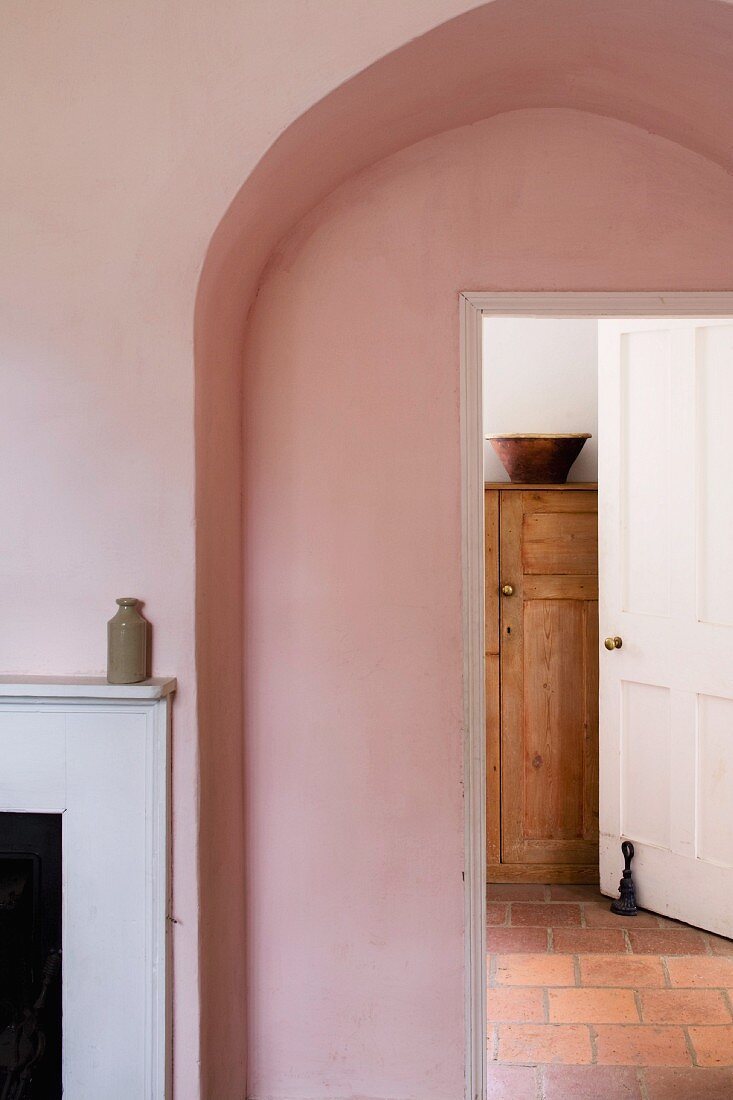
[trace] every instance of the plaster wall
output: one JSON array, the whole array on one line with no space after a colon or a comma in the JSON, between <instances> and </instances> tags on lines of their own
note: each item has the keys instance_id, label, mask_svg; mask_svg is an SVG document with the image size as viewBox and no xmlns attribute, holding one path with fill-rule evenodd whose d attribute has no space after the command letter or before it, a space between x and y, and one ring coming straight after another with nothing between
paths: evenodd
<instances>
[{"instance_id":1,"label":"plaster wall","mask_svg":"<svg viewBox=\"0 0 733 1100\"><path fill-rule=\"evenodd\" d=\"M2 268L0 272L0 461L3 471L0 582L5 628L0 634L0 665L4 671L76 674L103 670L105 618L122 587L143 597L156 629L154 670L179 676L174 735L174 1097L242 1100L245 1090L242 666L242 582L256 586L262 544L248 545L242 573L240 478L243 338L263 265L280 239L307 210L361 168L431 133L523 106L574 106L625 119L684 143L718 163L730 165L730 5L698 0L500 0L480 6L460 0L277 0L91 4L89 0L12 2L4 6L0 54ZM475 242L450 287L515 288L725 287L720 257L730 250L717 176L678 150L662 167L639 174L632 140L626 167L615 164L626 203L607 206L582 189L576 222L566 200L551 187L544 216L539 212L541 160L529 188L518 166L475 226ZM298 1076L287 1054L279 1070L269 1043L273 1022L287 1030L293 1015L256 977L250 1002L258 1081L311 1096L361 1076L362 1055L371 1062L373 1096L395 1083L395 1036L378 1049L379 1026L367 1022L360 1051L335 1056L316 1043ZM457 987L454 886L441 848L429 904L450 927L449 1001ZM378 924L427 897L398 866L394 895L373 882ZM277 829L256 802L250 816L257 893L265 853ZM261 664L267 693L291 690L254 634L245 657L249 676ZM330 880L334 804L326 800L322 833L330 845L314 861L309 883ZM576 146L562 181L571 189L605 162L598 152L588 163ZM405 755L397 749L379 765L392 807ZM456 1031L447 1032L448 1051L432 1082L457 1077ZM394 983L392 947L374 958L373 983ZM273 899L267 892L249 913L256 944ZM326 1036L336 1007L317 1003L311 1026ZM442 313L435 316L443 353L456 353ZM415 1081L411 1055L397 1095L410 1097ZM651 202L675 209L675 223L655 222ZM254 734L251 780L265 751L261 730ZM512 216L531 199L530 236ZM268 527L245 505L246 535ZM284 931L281 914L272 926L271 956ZM384 416L381 389L364 415ZM455 806L449 807L449 846L455 856ZM389 538L381 560L385 577L391 573ZM368 499L365 533L380 502ZM445 691L454 699L455 655ZM428 237L422 248L444 269ZM546 220L558 203L558 233ZM418 977L411 1003L419 1004L423 978ZM438 479L440 516L448 498ZM463 11L465 17L418 38ZM435 215L453 207L442 194ZM400 977L413 980L418 959ZM544 152L553 172L559 156Z\"/></svg>"},{"instance_id":2,"label":"plaster wall","mask_svg":"<svg viewBox=\"0 0 733 1100\"><path fill-rule=\"evenodd\" d=\"M733 234L733 182L726 171L686 149L628 124L564 109L516 111L429 139L375 165L336 191L294 229L272 258L251 316L244 361L244 554L245 694L249 1087L252 1100L459 1100L463 1086L463 861L458 294L463 289L605 289L726 287ZM552 389L537 373L539 397Z\"/></svg>"},{"instance_id":3,"label":"plaster wall","mask_svg":"<svg viewBox=\"0 0 733 1100\"><path fill-rule=\"evenodd\" d=\"M592 436L585 444L569 475L569 481L597 481L598 381L598 325L594 318L485 317L483 323L483 350L484 432L590 432ZM484 440L484 476L486 481L509 481L508 475L488 440Z\"/></svg>"},{"instance_id":4,"label":"plaster wall","mask_svg":"<svg viewBox=\"0 0 733 1100\"><path fill-rule=\"evenodd\" d=\"M175 1100L199 1097L199 888L197 878L199 775L195 640L194 303L209 240L234 195L277 136L319 98L391 49L474 5L463 0L350 0L347 5L326 0L166 1L11 0L3 5L0 41L0 238L3 247L0 274L0 668L4 673L101 674L105 663L105 623L119 594L139 595L155 628L153 672L178 675L173 748L175 1042ZM211 674L224 703L211 736L228 725L230 745L218 748L219 794L227 830L209 826L218 878L228 877L226 926L235 932L224 945L202 1044L217 1043L215 1079L205 1078L204 1093L211 1100L243 1096L245 1045L240 973L243 878L241 863L241 728L236 711L238 643L218 647ZM229 392L213 430L225 460L210 498L220 496L228 515L214 536L220 544L237 545L238 412L228 424ZM236 615L240 575L236 564L222 581Z\"/></svg>"}]
</instances>

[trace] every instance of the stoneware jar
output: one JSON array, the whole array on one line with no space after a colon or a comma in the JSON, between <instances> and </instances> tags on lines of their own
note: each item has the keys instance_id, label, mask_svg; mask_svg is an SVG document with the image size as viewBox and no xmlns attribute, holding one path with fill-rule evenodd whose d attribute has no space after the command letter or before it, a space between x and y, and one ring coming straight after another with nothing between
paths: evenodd
<instances>
[{"instance_id":1,"label":"stoneware jar","mask_svg":"<svg viewBox=\"0 0 733 1100\"><path fill-rule=\"evenodd\" d=\"M137 608L139 602L137 598L126 597L117 599L118 611L107 623L108 643L107 679L110 684L128 684L140 682L147 678L147 638L148 624Z\"/></svg>"}]
</instances>

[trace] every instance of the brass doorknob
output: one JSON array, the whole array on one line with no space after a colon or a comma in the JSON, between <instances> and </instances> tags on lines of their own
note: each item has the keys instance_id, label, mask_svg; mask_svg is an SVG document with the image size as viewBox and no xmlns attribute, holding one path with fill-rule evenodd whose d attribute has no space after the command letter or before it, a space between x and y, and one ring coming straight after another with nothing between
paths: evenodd
<instances>
[{"instance_id":1,"label":"brass doorknob","mask_svg":"<svg viewBox=\"0 0 733 1100\"><path fill-rule=\"evenodd\" d=\"M510 584L507 583L502 585L501 591L503 595L508 597L514 595L514 587Z\"/></svg>"},{"instance_id":2,"label":"brass doorknob","mask_svg":"<svg viewBox=\"0 0 733 1100\"><path fill-rule=\"evenodd\" d=\"M610 651L621 648L623 643L622 638L618 636L612 637L607 637L604 642L605 648Z\"/></svg>"}]
</instances>

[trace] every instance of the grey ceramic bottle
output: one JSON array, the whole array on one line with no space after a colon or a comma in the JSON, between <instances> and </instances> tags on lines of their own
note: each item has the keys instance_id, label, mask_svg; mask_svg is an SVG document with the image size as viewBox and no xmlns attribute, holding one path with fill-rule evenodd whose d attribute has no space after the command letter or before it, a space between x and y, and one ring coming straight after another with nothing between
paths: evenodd
<instances>
[{"instance_id":1,"label":"grey ceramic bottle","mask_svg":"<svg viewBox=\"0 0 733 1100\"><path fill-rule=\"evenodd\" d=\"M127 597L117 599L118 611L107 623L108 644L107 679L110 684L132 684L147 679L147 641L148 623L137 608L138 598Z\"/></svg>"}]
</instances>

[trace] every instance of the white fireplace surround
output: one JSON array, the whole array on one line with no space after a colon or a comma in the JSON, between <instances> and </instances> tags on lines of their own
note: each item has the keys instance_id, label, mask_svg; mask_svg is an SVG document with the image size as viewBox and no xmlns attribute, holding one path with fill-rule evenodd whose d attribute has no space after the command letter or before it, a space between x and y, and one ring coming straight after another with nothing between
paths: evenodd
<instances>
[{"instance_id":1,"label":"white fireplace surround","mask_svg":"<svg viewBox=\"0 0 733 1100\"><path fill-rule=\"evenodd\" d=\"M169 1004L167 915L169 888L169 779L170 703L177 681L159 678L134 685L110 685L101 678L48 678L0 676L0 811L62 813L62 933L63 1073L64 1096L72 1100L160 1100L169 1096Z\"/></svg>"}]
</instances>

